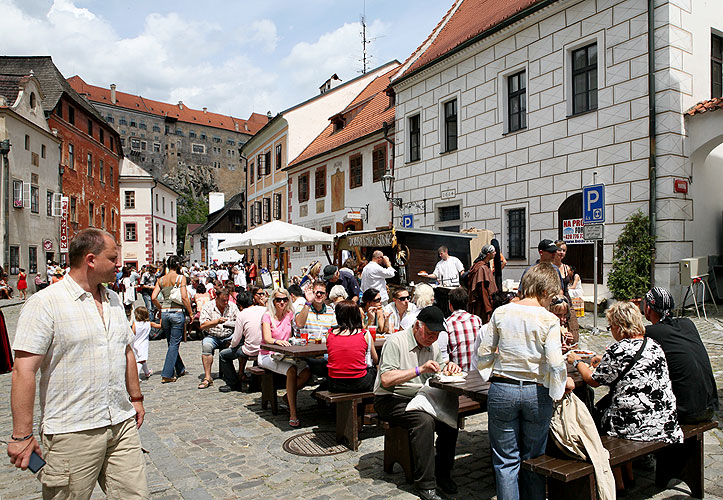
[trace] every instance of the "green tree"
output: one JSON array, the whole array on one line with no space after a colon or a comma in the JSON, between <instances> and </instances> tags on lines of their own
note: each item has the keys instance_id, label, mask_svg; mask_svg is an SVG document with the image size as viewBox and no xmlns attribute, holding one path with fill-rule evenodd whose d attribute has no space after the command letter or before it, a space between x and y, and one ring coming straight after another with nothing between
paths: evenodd
<instances>
[{"instance_id":1,"label":"green tree","mask_svg":"<svg viewBox=\"0 0 723 500\"><path fill-rule=\"evenodd\" d=\"M177 204L178 209L177 222L177 234L178 238L177 245L177 251L180 255L183 250L183 244L185 240L186 230L187 224L202 223L206 222L209 211L208 203L207 199L194 197L192 194L187 193L178 199Z\"/></svg>"},{"instance_id":2,"label":"green tree","mask_svg":"<svg viewBox=\"0 0 723 500\"><path fill-rule=\"evenodd\" d=\"M618 300L629 300L642 297L649 289L651 285L650 274L651 265L654 259L655 247L655 241L650 232L650 222L649 217L638 211L627 219L627 222L615 245L611 270L608 275L608 286L614 297Z\"/></svg>"}]
</instances>

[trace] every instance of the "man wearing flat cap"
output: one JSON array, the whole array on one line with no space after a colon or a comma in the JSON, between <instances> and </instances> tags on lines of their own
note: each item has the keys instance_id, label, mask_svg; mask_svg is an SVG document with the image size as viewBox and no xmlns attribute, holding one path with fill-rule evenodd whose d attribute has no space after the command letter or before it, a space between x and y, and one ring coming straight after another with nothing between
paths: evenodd
<instances>
[{"instance_id":1,"label":"man wearing flat cap","mask_svg":"<svg viewBox=\"0 0 723 500\"><path fill-rule=\"evenodd\" d=\"M327 287L327 296L329 296L332 288L336 285L342 285L347 293L348 299L354 301L355 303L359 300L360 290L359 284L355 277L349 274L340 272L337 266L331 264L324 267L323 272L323 279Z\"/></svg>"},{"instance_id":2,"label":"man wearing flat cap","mask_svg":"<svg viewBox=\"0 0 723 500\"><path fill-rule=\"evenodd\" d=\"M388 336L381 353L379 367L374 390L375 395L374 404L379 417L393 425L408 429L414 468L413 474L415 486L420 497L427 500L435 500L441 498L436 490L437 485L446 493L454 494L458 489L451 477L451 471L453 466L458 429L437 420L429 414L418 410L406 411L407 405L429 378L438 373L453 374L462 371L456 364L443 362L440 350L436 343L440 331L444 330L444 315L437 306L427 306L420 311L412 327ZM435 432L438 436L435 454Z\"/></svg>"}]
</instances>

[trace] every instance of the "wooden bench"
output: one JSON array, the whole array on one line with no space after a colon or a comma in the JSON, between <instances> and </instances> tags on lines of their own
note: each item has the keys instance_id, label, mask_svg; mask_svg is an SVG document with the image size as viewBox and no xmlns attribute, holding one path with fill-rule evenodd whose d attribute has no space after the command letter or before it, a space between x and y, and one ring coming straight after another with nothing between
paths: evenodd
<instances>
[{"instance_id":1,"label":"wooden bench","mask_svg":"<svg viewBox=\"0 0 723 500\"><path fill-rule=\"evenodd\" d=\"M266 409L270 403L273 416L278 414L278 401L276 391L274 384L274 373L258 366L252 366L249 370L251 374L261 378L262 409Z\"/></svg>"},{"instance_id":2,"label":"wooden bench","mask_svg":"<svg viewBox=\"0 0 723 500\"><path fill-rule=\"evenodd\" d=\"M373 400L374 392L356 393L336 393L324 390L315 392L315 397L321 401L336 405L336 438L337 442L342 443L345 439L349 446L353 451L357 451L359 446L359 433L362 425L363 413L361 419L358 413L358 406L364 404Z\"/></svg>"},{"instance_id":3,"label":"wooden bench","mask_svg":"<svg viewBox=\"0 0 723 500\"><path fill-rule=\"evenodd\" d=\"M258 356L248 356L244 355L239 358L238 385L242 390L245 383L246 385L246 392L248 393L252 392L251 376L246 376L246 372L251 370L246 366L244 370L241 370L240 367L242 363L242 359L246 360L245 366L246 365L251 361L251 368L257 367Z\"/></svg>"},{"instance_id":4,"label":"wooden bench","mask_svg":"<svg viewBox=\"0 0 723 500\"><path fill-rule=\"evenodd\" d=\"M407 483L413 483L413 456L411 450L408 429L394 425L382 420L381 424L384 430L384 463L383 468L386 473L392 473L393 469L394 463L399 463L404 472ZM479 402L474 401L466 396L459 396L458 428L463 428L465 417L482 412L483 410Z\"/></svg>"},{"instance_id":5,"label":"wooden bench","mask_svg":"<svg viewBox=\"0 0 723 500\"><path fill-rule=\"evenodd\" d=\"M686 440L681 444L669 444L662 442L640 442L606 436L601 437L603 446L608 450L610 457L610 465L614 467L651 453L656 453L656 487L665 488L670 479L679 479L686 483L691 490L691 497L704 498L703 437L705 431L718 427L717 421L681 426ZM537 473L547 478L548 497L558 499L594 500L596 496L594 470L592 464L571 458L561 458L547 455L544 455L522 462L523 469Z\"/></svg>"}]
</instances>

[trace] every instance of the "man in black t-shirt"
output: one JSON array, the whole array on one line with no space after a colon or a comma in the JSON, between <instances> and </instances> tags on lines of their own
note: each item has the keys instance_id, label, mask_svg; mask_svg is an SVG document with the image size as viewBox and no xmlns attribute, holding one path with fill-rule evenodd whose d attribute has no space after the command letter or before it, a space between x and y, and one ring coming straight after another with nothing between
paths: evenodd
<instances>
[{"instance_id":1,"label":"man in black t-shirt","mask_svg":"<svg viewBox=\"0 0 723 500\"><path fill-rule=\"evenodd\" d=\"M646 327L646 336L653 339L661 345L666 357L673 391L676 397L678 420L680 424L689 424L710 421L719 407L716 384L707 351L693 322L687 318L674 318L670 316L674 305L672 296L665 288L654 287L645 295L644 306L645 317L654 324Z\"/></svg>"}]
</instances>

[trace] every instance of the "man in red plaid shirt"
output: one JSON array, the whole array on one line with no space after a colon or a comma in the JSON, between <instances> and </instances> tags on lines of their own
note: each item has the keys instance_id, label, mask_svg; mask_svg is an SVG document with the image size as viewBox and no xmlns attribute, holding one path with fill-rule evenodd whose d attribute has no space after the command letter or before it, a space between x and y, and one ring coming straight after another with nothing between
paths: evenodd
<instances>
[{"instance_id":1,"label":"man in red plaid shirt","mask_svg":"<svg viewBox=\"0 0 723 500\"><path fill-rule=\"evenodd\" d=\"M468 294L466 290L460 286L450 291L448 298L450 310L453 313L445 320L445 324L448 335L448 348L449 360L457 364L462 370L466 372L470 370L472 366L472 355L475 339L482 326L482 320L478 316L468 313L465 309L468 298Z\"/></svg>"}]
</instances>

